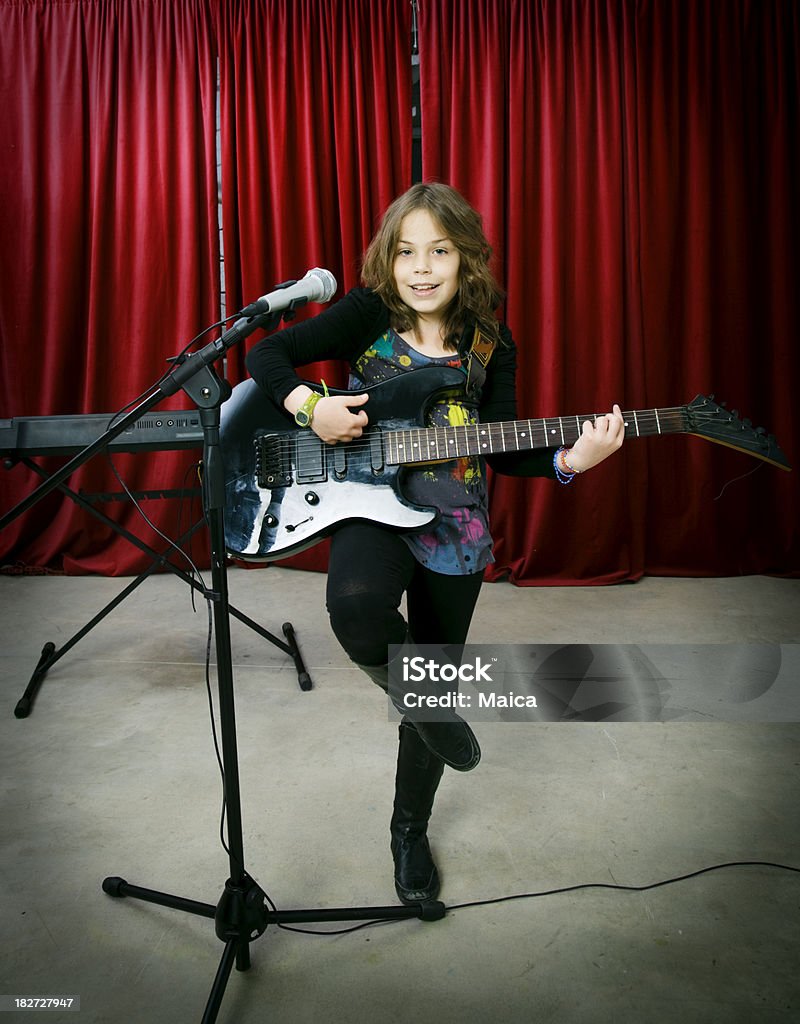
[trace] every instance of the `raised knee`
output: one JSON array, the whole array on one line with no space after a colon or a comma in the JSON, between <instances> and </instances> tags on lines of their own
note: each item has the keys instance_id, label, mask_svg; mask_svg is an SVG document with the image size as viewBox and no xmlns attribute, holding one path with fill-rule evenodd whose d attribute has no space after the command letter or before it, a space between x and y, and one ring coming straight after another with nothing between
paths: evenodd
<instances>
[{"instance_id":1,"label":"raised knee","mask_svg":"<svg viewBox=\"0 0 800 1024\"><path fill-rule=\"evenodd\" d=\"M363 665L377 665L386 663L388 655L387 649L390 644L402 643L406 633L405 622L397 609L387 608L378 595L373 592L364 591L359 593L339 594L328 598L328 610L332 629L340 643L352 660Z\"/></svg>"}]
</instances>

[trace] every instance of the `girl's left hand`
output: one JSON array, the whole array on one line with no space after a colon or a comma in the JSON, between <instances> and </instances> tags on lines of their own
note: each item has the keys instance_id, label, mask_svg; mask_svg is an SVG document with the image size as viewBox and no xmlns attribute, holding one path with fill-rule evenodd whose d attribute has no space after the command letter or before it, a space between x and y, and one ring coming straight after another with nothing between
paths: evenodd
<instances>
[{"instance_id":1,"label":"girl's left hand","mask_svg":"<svg viewBox=\"0 0 800 1024\"><path fill-rule=\"evenodd\" d=\"M583 422L581 435L574 445L565 454L566 463L577 472L583 472L600 463L620 448L624 440L625 426L620 407L615 404L611 413L599 416L594 421L588 420Z\"/></svg>"}]
</instances>

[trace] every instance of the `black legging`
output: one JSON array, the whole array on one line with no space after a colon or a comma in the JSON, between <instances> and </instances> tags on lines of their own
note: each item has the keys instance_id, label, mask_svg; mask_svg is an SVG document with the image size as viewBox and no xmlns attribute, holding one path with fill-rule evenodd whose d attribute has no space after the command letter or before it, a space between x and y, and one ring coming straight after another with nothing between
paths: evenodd
<instances>
[{"instance_id":1,"label":"black legging","mask_svg":"<svg viewBox=\"0 0 800 1024\"><path fill-rule=\"evenodd\" d=\"M483 579L483 571L462 577L434 573L418 563L399 534L370 523L352 523L338 529L332 539L327 588L327 605L333 631L349 657L359 664L378 665L387 663L388 644L403 644L408 630L416 644L464 645ZM407 592L408 627L399 610L403 592Z\"/></svg>"}]
</instances>

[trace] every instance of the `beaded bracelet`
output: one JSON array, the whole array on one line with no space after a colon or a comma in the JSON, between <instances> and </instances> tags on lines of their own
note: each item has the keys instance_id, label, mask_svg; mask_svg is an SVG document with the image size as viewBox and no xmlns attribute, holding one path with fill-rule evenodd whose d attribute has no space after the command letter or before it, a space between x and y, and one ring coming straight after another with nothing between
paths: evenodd
<instances>
[{"instance_id":1,"label":"beaded bracelet","mask_svg":"<svg viewBox=\"0 0 800 1024\"><path fill-rule=\"evenodd\" d=\"M562 446L556 450L553 459L553 464L558 482L565 485L572 483L575 477L580 471L574 469L567 463L565 457L567 449Z\"/></svg>"}]
</instances>

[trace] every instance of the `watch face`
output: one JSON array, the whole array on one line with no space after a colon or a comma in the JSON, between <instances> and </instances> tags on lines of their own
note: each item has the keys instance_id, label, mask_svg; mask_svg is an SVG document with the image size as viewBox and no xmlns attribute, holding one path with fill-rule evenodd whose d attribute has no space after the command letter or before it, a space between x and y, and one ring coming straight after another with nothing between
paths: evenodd
<instances>
[{"instance_id":1,"label":"watch face","mask_svg":"<svg viewBox=\"0 0 800 1024\"><path fill-rule=\"evenodd\" d=\"M311 424L315 407L322 396L315 393L308 397L297 411L294 418L297 425L305 428Z\"/></svg>"}]
</instances>

